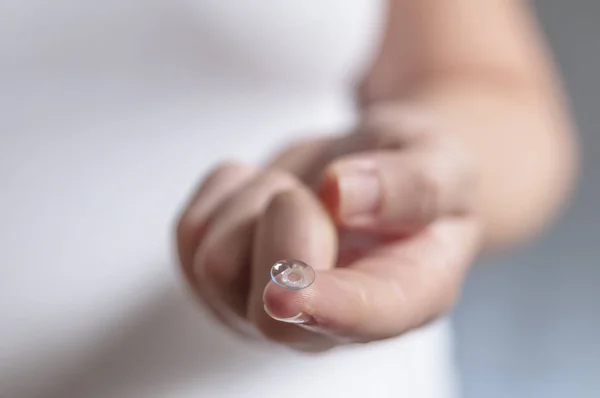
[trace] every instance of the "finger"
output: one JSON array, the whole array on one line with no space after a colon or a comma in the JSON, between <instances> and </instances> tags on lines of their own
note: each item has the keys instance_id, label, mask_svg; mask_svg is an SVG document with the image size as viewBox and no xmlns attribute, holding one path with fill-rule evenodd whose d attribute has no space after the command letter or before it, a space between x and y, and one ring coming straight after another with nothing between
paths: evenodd
<instances>
[{"instance_id":1,"label":"finger","mask_svg":"<svg viewBox=\"0 0 600 398\"><path fill-rule=\"evenodd\" d=\"M411 149L366 152L340 158L329 165L325 172L320 188L320 196L339 225L348 229L387 234L399 234L414 233L440 216L462 214L469 210L472 204L474 181L468 161L461 152L443 148L424 146L419 146Z\"/></svg>"},{"instance_id":2,"label":"finger","mask_svg":"<svg viewBox=\"0 0 600 398\"><path fill-rule=\"evenodd\" d=\"M176 234L178 251L182 273L188 285L201 300L204 305L218 318L225 323L229 322L223 316L221 311L207 295L194 274L193 267L193 258L202 238L206 231L210 214L223 202L237 191L242 186L253 177L256 171L253 167L241 164L227 163L216 168L205 180L191 199L179 218Z\"/></svg>"},{"instance_id":3,"label":"finger","mask_svg":"<svg viewBox=\"0 0 600 398\"><path fill-rule=\"evenodd\" d=\"M195 261L195 275L204 287L212 293L214 299L221 301L231 312L240 317L245 317L246 313L249 287L251 251L254 231L256 222L274 196L299 184L297 180L290 174L273 170L267 170L259 175L219 209L217 213L211 220L211 228L206 235L197 253Z\"/></svg>"},{"instance_id":4,"label":"finger","mask_svg":"<svg viewBox=\"0 0 600 398\"><path fill-rule=\"evenodd\" d=\"M214 169L200 186L189 202L179 218L176 230L178 251L187 275L191 270L191 264L197 247L204 233L211 214L218 206L247 182L254 177L256 170L252 166L234 163L225 163Z\"/></svg>"},{"instance_id":5,"label":"finger","mask_svg":"<svg viewBox=\"0 0 600 398\"><path fill-rule=\"evenodd\" d=\"M317 342L314 335L286 322L276 321L265 312L265 304L263 300L263 292L270 279L270 268L276 262L283 259L296 259L312 265L315 270L326 270L334 267L337 254L337 238L335 226L314 195L305 188L298 187L274 197L258 225L254 243L252 274L252 285L249 302L249 317L263 334L275 341L298 344L323 344L330 345L331 341L325 341L319 336ZM289 292L292 296L310 293L310 288L295 292ZM300 313L286 314L286 318L292 318Z\"/></svg>"},{"instance_id":6,"label":"finger","mask_svg":"<svg viewBox=\"0 0 600 398\"><path fill-rule=\"evenodd\" d=\"M369 257L361 259L350 267L317 272L316 281L302 293L280 289L271 282L265 290L264 301L276 316L284 317L302 313L311 318L313 323L303 328L327 335L358 342L365 342L393 337L419 326L443 313L454 301L458 292L463 273L475 254L477 243L477 227L474 223L458 221L446 221L429 228L420 235L402 243L392 244Z\"/></svg>"}]
</instances>

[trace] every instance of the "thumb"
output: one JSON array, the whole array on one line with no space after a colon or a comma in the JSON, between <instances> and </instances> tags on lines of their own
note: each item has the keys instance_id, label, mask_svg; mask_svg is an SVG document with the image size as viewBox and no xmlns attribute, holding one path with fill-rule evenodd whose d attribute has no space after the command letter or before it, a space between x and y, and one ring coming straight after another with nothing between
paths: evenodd
<instances>
[{"instance_id":1,"label":"thumb","mask_svg":"<svg viewBox=\"0 0 600 398\"><path fill-rule=\"evenodd\" d=\"M348 229L376 233L401 235L415 232L441 216L465 213L471 206L472 189L467 164L458 152L437 150L427 146L418 146L413 148L364 152L339 158L333 162L325 169L319 190L319 195L338 225Z\"/></svg>"}]
</instances>

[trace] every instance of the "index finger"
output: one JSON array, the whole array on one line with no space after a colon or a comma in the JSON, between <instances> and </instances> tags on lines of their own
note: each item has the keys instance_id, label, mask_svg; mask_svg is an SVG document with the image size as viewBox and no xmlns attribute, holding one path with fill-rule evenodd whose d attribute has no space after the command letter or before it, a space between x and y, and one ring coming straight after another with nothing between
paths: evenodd
<instances>
[{"instance_id":1,"label":"index finger","mask_svg":"<svg viewBox=\"0 0 600 398\"><path fill-rule=\"evenodd\" d=\"M285 259L296 259L312 265L317 271L330 269L334 267L337 257L337 233L333 222L316 197L307 187L299 186L277 195L271 202L258 224L254 239L251 288L249 300L248 316L264 334L274 340L285 342L295 342L310 339L306 332L292 325L276 321L265 312L263 297L265 286L270 283L270 269L275 262ZM293 292L288 290L290 300L301 300L302 296L310 295L312 291L311 287ZM279 290L286 290L278 286Z\"/></svg>"},{"instance_id":2,"label":"index finger","mask_svg":"<svg viewBox=\"0 0 600 398\"><path fill-rule=\"evenodd\" d=\"M312 320L309 328L345 341L367 342L393 337L419 326L442 313L453 303L458 292L463 274L476 252L477 226L470 221L457 219L436 223L419 235L407 240L394 242L385 246L345 268L317 271L316 279L309 293L300 295L279 288L271 283L265 291L265 303L278 316L284 317L303 312Z\"/></svg>"}]
</instances>

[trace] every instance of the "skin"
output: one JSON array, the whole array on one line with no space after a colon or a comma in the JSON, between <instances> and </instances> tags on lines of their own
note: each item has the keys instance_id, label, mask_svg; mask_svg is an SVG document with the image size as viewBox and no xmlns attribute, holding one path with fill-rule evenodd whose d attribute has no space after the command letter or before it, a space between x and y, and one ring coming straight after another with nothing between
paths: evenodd
<instances>
[{"instance_id":1,"label":"skin","mask_svg":"<svg viewBox=\"0 0 600 398\"><path fill-rule=\"evenodd\" d=\"M296 349L319 352L341 344L374 341L398 336L443 314L454 303L466 272L477 255L489 249L504 249L533 237L550 221L566 197L576 173L576 150L572 130L548 54L526 5L516 0L391 0L386 34L376 61L357 89L357 102L362 119L354 131L340 137L294 143L262 167L231 163L217 167L202 183L178 221L177 238L183 272L194 293L225 325L245 336L261 336ZM316 268L316 280L309 288L299 291L284 290L268 280L271 264L282 259L300 259Z\"/></svg>"}]
</instances>

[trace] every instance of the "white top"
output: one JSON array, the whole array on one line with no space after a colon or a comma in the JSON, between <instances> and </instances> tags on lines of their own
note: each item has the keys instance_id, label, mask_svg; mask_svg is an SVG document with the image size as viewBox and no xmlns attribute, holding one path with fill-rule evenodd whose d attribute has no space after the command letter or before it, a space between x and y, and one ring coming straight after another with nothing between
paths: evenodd
<instances>
[{"instance_id":1,"label":"white top","mask_svg":"<svg viewBox=\"0 0 600 398\"><path fill-rule=\"evenodd\" d=\"M262 0L258 1L188 0L112 0L89 2L78 0L8 0L0 7L0 397L40 397L188 398L208 397L386 397L439 398L451 396L452 384L447 325L442 322L392 341L344 349L317 356L294 353L279 347L266 347L240 342L205 315L189 298L176 271L172 241L172 222L190 191L210 166L229 157L255 162L295 135L340 130L352 124L351 85L364 69L379 39L383 5L371 0Z\"/></svg>"}]
</instances>

